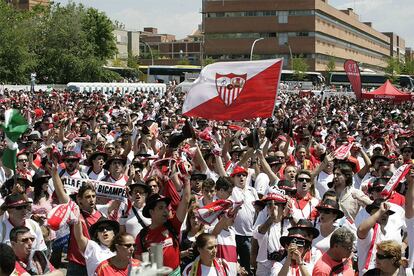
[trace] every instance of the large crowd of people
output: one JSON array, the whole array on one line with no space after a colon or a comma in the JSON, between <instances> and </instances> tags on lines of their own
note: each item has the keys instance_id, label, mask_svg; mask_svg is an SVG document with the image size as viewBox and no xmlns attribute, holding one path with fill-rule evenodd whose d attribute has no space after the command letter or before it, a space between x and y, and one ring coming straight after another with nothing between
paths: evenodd
<instances>
[{"instance_id":1,"label":"large crowd of people","mask_svg":"<svg viewBox=\"0 0 414 276\"><path fill-rule=\"evenodd\" d=\"M18 142L17 167L14 172L0 163L0 275L64 275L60 268L66 266L68 276L95 275L127 275L146 261L143 256L148 252L154 256L158 244L162 249L163 265L170 269L169 275L259 275L411 275L414 261L414 166L386 197L382 191L397 170L414 160L414 115L413 102L359 101L346 97L321 98L317 96L279 93L272 118L220 122L197 118L187 118L180 113L185 94L177 92L173 84L163 96L150 92L132 91L124 93L71 93L67 91L40 92L4 91L0 101L1 114L10 107L21 111L30 127ZM105 196L97 187L101 182L114 191L120 187L126 191L121 197ZM50 220L59 216L57 209L64 205L70 217L56 228ZM341 157L336 150L344 145L351 145L350 150ZM1 148L8 146L3 134Z\"/></svg>"}]
</instances>

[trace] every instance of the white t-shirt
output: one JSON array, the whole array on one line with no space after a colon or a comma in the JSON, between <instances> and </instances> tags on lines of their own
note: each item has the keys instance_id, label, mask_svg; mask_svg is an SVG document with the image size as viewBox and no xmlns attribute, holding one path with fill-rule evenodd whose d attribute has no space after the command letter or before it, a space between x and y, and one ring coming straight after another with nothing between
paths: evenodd
<instances>
[{"instance_id":1,"label":"white t-shirt","mask_svg":"<svg viewBox=\"0 0 414 276\"><path fill-rule=\"evenodd\" d=\"M321 171L317 177L316 180L316 186L315 184L316 192L316 198L321 199L325 192L329 189L328 184L328 183L333 181L333 174L328 174L323 171Z\"/></svg>"},{"instance_id":2,"label":"white t-shirt","mask_svg":"<svg viewBox=\"0 0 414 276\"><path fill-rule=\"evenodd\" d=\"M389 202L388 203L389 205L391 210L395 212L394 214L389 216L387 225L385 227L386 232L389 233L394 236L393 239L399 242L403 242L402 241L401 231L406 231L407 227L405 221L405 210L400 206L396 204ZM356 227L357 227L370 216L366 210L365 211L365 208L360 210L356 217L355 222Z\"/></svg>"},{"instance_id":3,"label":"white t-shirt","mask_svg":"<svg viewBox=\"0 0 414 276\"><path fill-rule=\"evenodd\" d=\"M86 261L86 265L87 271L88 276L93 276L95 273L95 271L99 264L105 260L106 260L116 255L116 253L112 252L109 248L103 245L100 245L94 241L90 240L88 240L87 245L85 251L83 255Z\"/></svg>"},{"instance_id":4,"label":"white t-shirt","mask_svg":"<svg viewBox=\"0 0 414 276\"><path fill-rule=\"evenodd\" d=\"M268 216L267 208L264 208L259 214L254 227L253 236L258 242L259 247L258 252L256 259L257 262L263 263L268 261L268 253L276 252L282 248L279 240L281 236L287 234L287 230L285 228L281 231L281 223L273 223L265 234L260 233L258 229L267 220Z\"/></svg>"},{"instance_id":5,"label":"white t-shirt","mask_svg":"<svg viewBox=\"0 0 414 276\"><path fill-rule=\"evenodd\" d=\"M259 173L256 178L255 183L255 188L258 194L265 195L269 187L270 180L266 173Z\"/></svg>"},{"instance_id":6,"label":"white t-shirt","mask_svg":"<svg viewBox=\"0 0 414 276\"><path fill-rule=\"evenodd\" d=\"M143 228L141 224L139 223L137 218L133 210L131 209L129 214L127 218L121 217L120 221L120 225L124 225L126 229L126 233L127 233L131 234L135 239L138 234ZM151 223L151 219L149 218L144 217L142 213L143 208L139 209L136 209L135 207L131 207L136 210L143 223L148 227Z\"/></svg>"},{"instance_id":7,"label":"white t-shirt","mask_svg":"<svg viewBox=\"0 0 414 276\"><path fill-rule=\"evenodd\" d=\"M35 240L32 247L32 251L43 251L47 250L47 247L45 243L41 229L38 223L31 219L26 219L25 222L25 226L29 228L30 229L30 233L35 237ZM10 232L14 227L10 222L8 218L8 215L4 214L1 220L0 227L0 242L5 243L6 243L11 246L10 239Z\"/></svg>"},{"instance_id":8,"label":"white t-shirt","mask_svg":"<svg viewBox=\"0 0 414 276\"><path fill-rule=\"evenodd\" d=\"M310 262L308 262L304 261L304 265L306 269L311 276L313 269L313 268L316 262L321 258L322 254L318 249L312 248L311 252L312 252L310 259ZM286 260L286 258L279 262L275 262L272 267L270 276L278 276ZM287 274L287 276L293 276L302 275L300 271L299 267L296 269L290 268Z\"/></svg>"},{"instance_id":9,"label":"white t-shirt","mask_svg":"<svg viewBox=\"0 0 414 276\"><path fill-rule=\"evenodd\" d=\"M256 191L253 187L246 185L244 189L238 187L234 187L230 199L235 202L243 202L242 206L239 210L236 216L234 224L236 235L249 236L253 236L253 225L254 221L255 209L253 205L254 201L258 199L258 196Z\"/></svg>"},{"instance_id":10,"label":"white t-shirt","mask_svg":"<svg viewBox=\"0 0 414 276\"><path fill-rule=\"evenodd\" d=\"M357 241L358 263L358 268L361 275L370 269L375 268L376 245L382 241L389 240L394 240L401 244L402 239L400 233L395 233L388 231L384 234L381 230L380 226L378 225L377 233L373 248L372 253L369 264L368 269L365 269L365 265L369 251L370 246L373 239L374 227L370 229L366 238L362 239L358 238Z\"/></svg>"},{"instance_id":11,"label":"white t-shirt","mask_svg":"<svg viewBox=\"0 0 414 276\"><path fill-rule=\"evenodd\" d=\"M330 247L330 239L333 233L336 229L334 231L327 236L325 238L320 232L320 235L312 241L312 247L314 247L322 252L322 254L326 252ZM318 223L316 227L319 231L320 230L320 226Z\"/></svg>"},{"instance_id":12,"label":"white t-shirt","mask_svg":"<svg viewBox=\"0 0 414 276\"><path fill-rule=\"evenodd\" d=\"M409 261L408 265L409 268L413 268L414 266L414 217L409 219L407 218L405 219L407 228L407 233L409 252Z\"/></svg>"},{"instance_id":13,"label":"white t-shirt","mask_svg":"<svg viewBox=\"0 0 414 276\"><path fill-rule=\"evenodd\" d=\"M91 167L86 167L83 169L83 173L85 173L88 177L89 179L93 180L97 180L99 181L106 177L105 176L109 174L105 169L103 169L97 174L92 170L90 170L90 168ZM90 171L89 175L88 173L89 169Z\"/></svg>"},{"instance_id":14,"label":"white t-shirt","mask_svg":"<svg viewBox=\"0 0 414 276\"><path fill-rule=\"evenodd\" d=\"M206 266L201 264L201 275L210 276L218 276L217 272L214 266Z\"/></svg>"}]
</instances>

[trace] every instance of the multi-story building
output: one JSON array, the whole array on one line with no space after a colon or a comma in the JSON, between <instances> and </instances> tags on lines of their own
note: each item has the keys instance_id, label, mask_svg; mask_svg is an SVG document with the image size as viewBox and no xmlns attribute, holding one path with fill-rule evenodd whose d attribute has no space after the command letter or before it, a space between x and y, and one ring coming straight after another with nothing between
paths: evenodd
<instances>
[{"instance_id":1,"label":"multi-story building","mask_svg":"<svg viewBox=\"0 0 414 276\"><path fill-rule=\"evenodd\" d=\"M51 1L47 0L4 0L8 3L11 4L15 7L22 10L28 10L39 4L42 5L49 5Z\"/></svg>"},{"instance_id":2,"label":"multi-story building","mask_svg":"<svg viewBox=\"0 0 414 276\"><path fill-rule=\"evenodd\" d=\"M405 57L406 53L405 48L406 50L405 40L401 37L395 33L391 32L384 32L385 36L386 34L390 39L390 57L392 57L397 59L402 62L405 62Z\"/></svg>"},{"instance_id":3,"label":"multi-story building","mask_svg":"<svg viewBox=\"0 0 414 276\"><path fill-rule=\"evenodd\" d=\"M406 62L410 62L414 60L414 51L411 47L407 47L405 50L405 55L406 53L405 58Z\"/></svg>"},{"instance_id":4,"label":"multi-story building","mask_svg":"<svg viewBox=\"0 0 414 276\"><path fill-rule=\"evenodd\" d=\"M201 32L199 28L186 38L184 39L177 40L175 35L167 34L159 34L157 28L147 27L141 34L141 53L147 53L145 59L141 59L145 64L149 64L148 53L148 47L151 47L154 58L158 64L169 65L173 65L185 61L191 64L197 65L200 64L202 37Z\"/></svg>"},{"instance_id":5,"label":"multi-story building","mask_svg":"<svg viewBox=\"0 0 414 276\"><path fill-rule=\"evenodd\" d=\"M129 56L138 58L140 51L139 45L140 43L140 33L135 31L130 31L122 29L115 29L113 32L116 41L116 45L118 52L113 60L108 61L108 65L113 66L127 66L127 61Z\"/></svg>"},{"instance_id":6,"label":"multi-story building","mask_svg":"<svg viewBox=\"0 0 414 276\"><path fill-rule=\"evenodd\" d=\"M316 71L325 71L329 62L334 59L337 70L343 70L343 64L346 59L353 59L363 64L364 68L370 68L376 70L383 70L386 66L387 60L390 55L390 37L374 29L370 23L361 22L352 9L339 10L330 5L327 0L203 0L203 31L205 36L204 55L216 59L228 59L245 60L250 58L250 53L253 42L257 39L265 38L255 43L253 58L264 58L283 57L285 61L285 68L290 68L292 57L303 57L309 65L309 70Z\"/></svg>"}]
</instances>

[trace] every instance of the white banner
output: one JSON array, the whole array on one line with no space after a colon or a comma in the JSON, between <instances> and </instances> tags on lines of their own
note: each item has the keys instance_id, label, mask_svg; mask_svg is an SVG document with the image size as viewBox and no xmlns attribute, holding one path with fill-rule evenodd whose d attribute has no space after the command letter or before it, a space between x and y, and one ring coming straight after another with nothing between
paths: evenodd
<instances>
[{"instance_id":1,"label":"white banner","mask_svg":"<svg viewBox=\"0 0 414 276\"><path fill-rule=\"evenodd\" d=\"M70 194L77 193L78 190L83 184L90 183L95 187L96 192L96 196L110 199L124 201L127 197L126 186L120 185L119 184L106 182L87 179L83 179L67 177L62 177L62 182L67 193Z\"/></svg>"}]
</instances>

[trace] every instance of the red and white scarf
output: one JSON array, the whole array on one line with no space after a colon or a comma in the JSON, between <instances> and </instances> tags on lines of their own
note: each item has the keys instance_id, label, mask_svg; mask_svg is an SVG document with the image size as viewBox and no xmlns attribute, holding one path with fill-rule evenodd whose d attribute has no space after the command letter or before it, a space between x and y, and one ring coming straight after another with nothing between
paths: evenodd
<instances>
[{"instance_id":1,"label":"red and white scarf","mask_svg":"<svg viewBox=\"0 0 414 276\"><path fill-rule=\"evenodd\" d=\"M200 257L198 257L193 263L189 276L202 276L202 269L200 263ZM218 276L227 276L226 270L224 266L222 265L225 263L219 263L219 261L215 259L214 258L213 263L214 267L216 270Z\"/></svg>"}]
</instances>

